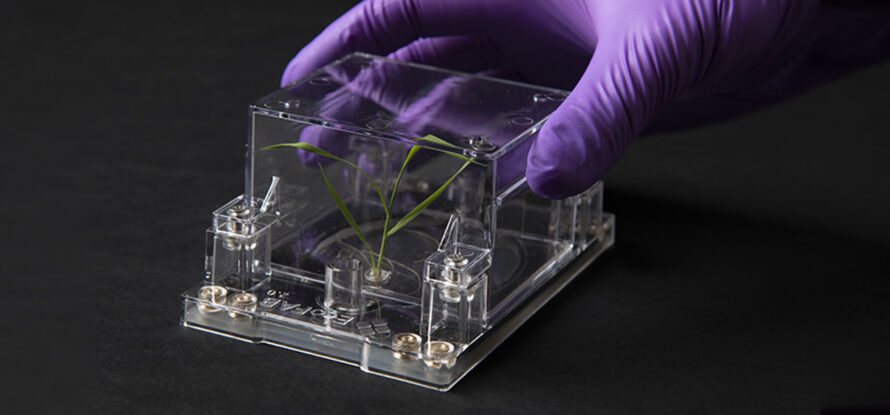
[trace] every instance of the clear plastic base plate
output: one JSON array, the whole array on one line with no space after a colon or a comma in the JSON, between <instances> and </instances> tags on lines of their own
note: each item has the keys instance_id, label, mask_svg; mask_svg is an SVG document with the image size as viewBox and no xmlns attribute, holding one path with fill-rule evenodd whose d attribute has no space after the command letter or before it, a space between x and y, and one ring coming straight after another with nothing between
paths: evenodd
<instances>
[{"instance_id":1,"label":"clear plastic base plate","mask_svg":"<svg viewBox=\"0 0 890 415\"><path fill-rule=\"evenodd\" d=\"M185 293L184 326L252 342L270 344L358 366L368 372L439 390L448 390L514 330L614 242L614 217L602 212L602 183L577 196L557 201L536 197L525 183L524 170L529 146L543 123L567 94L561 91L400 62L354 53L251 105L244 193L214 211L208 232L204 282Z\"/></svg>"}]
</instances>

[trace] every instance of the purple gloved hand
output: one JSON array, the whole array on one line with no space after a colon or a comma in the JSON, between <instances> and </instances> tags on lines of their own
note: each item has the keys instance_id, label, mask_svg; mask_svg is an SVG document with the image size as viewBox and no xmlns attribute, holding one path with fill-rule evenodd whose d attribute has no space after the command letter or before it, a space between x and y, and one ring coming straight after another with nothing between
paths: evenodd
<instances>
[{"instance_id":1,"label":"purple gloved hand","mask_svg":"<svg viewBox=\"0 0 890 415\"><path fill-rule=\"evenodd\" d=\"M369 0L358 5L327 28L289 63L281 81L283 86L350 52L361 51L470 72L491 71L499 76L561 88L573 88L573 92L545 125L528 153L526 173L531 189L542 196L558 198L580 193L602 177L650 122L676 126L676 117L699 117L699 122L720 117L720 112L742 111L751 108L729 105L716 109L714 103L774 101L805 89L812 79L801 75L816 50L823 61L835 49L817 46L840 43L845 53L869 45L861 57L872 58L889 53L887 20L869 21L869 29L855 35L839 30L817 0L625 0L526 1L510 0ZM828 36L818 28L835 27ZM670 114L671 120L655 119L660 114Z\"/></svg>"}]
</instances>

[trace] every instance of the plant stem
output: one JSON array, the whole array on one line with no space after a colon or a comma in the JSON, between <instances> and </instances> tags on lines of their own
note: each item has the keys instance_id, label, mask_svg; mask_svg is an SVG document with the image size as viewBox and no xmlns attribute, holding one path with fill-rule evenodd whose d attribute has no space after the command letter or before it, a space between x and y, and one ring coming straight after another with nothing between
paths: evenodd
<instances>
[{"instance_id":1,"label":"plant stem","mask_svg":"<svg viewBox=\"0 0 890 415\"><path fill-rule=\"evenodd\" d=\"M376 265L372 272L374 275L378 275L381 271L382 259L386 243L388 226L390 218L390 214L388 210L387 210L384 223L383 232L381 238L381 243ZM395 191L395 188L392 190Z\"/></svg>"},{"instance_id":2,"label":"plant stem","mask_svg":"<svg viewBox=\"0 0 890 415\"><path fill-rule=\"evenodd\" d=\"M465 161L458 171L452 176L437 190L402 218L390 230L389 225L391 213L397 191L409 162L422 147L414 145L409 151L401 167L393 187L388 205L380 187L363 169L354 163L341 158L308 143L301 142L295 143L283 143L265 147L260 150L266 150L287 147L292 147L341 162L355 169L368 180L381 200L385 215L383 231L381 237L380 249L377 255L376 264L374 264L374 252L362 233L349 209L338 194L329 180L322 165L319 162L319 168L326 185L334 200L344 217L370 253L370 262L373 267L371 272L376 275L381 272L382 260L387 238L405 226L436 200L460 173L471 164L482 165L474 159L449 151L433 148L432 150L439 151ZM432 135L427 135L416 140L430 142L448 147L459 148Z\"/></svg>"},{"instance_id":3,"label":"plant stem","mask_svg":"<svg viewBox=\"0 0 890 415\"><path fill-rule=\"evenodd\" d=\"M386 213L381 241L381 245L376 266L374 268L373 272L376 274L380 272L382 263L382 259L387 237L388 237L389 223L394 202L397 191L408 164L420 149L422 147L416 146L412 146L403 162L393 187L390 197L389 205L384 207L385 213Z\"/></svg>"}]
</instances>

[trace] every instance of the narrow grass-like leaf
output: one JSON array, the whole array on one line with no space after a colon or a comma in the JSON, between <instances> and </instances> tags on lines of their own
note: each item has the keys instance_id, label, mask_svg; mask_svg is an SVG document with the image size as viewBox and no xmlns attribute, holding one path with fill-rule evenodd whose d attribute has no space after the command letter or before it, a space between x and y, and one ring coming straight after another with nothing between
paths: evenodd
<instances>
[{"instance_id":1,"label":"narrow grass-like leaf","mask_svg":"<svg viewBox=\"0 0 890 415\"><path fill-rule=\"evenodd\" d=\"M261 150L265 150L290 147L294 147L299 149L305 151L342 162L354 168L362 174L368 180L375 190L379 197L384 210L387 215L389 214L384 195L381 189L375 181L370 176L370 175L357 165L347 160L341 158L319 148L311 144L303 142L295 142L293 143L283 143L261 148Z\"/></svg>"},{"instance_id":2,"label":"narrow grass-like leaf","mask_svg":"<svg viewBox=\"0 0 890 415\"><path fill-rule=\"evenodd\" d=\"M391 212L393 206L396 193L408 164L414 157L421 147L417 146L412 146L403 162L393 187L389 203L389 211ZM386 245L387 232L391 216L387 213L384 223L383 234L381 237L381 246L374 272L379 272L382 262L383 253Z\"/></svg>"},{"instance_id":3,"label":"narrow grass-like leaf","mask_svg":"<svg viewBox=\"0 0 890 415\"><path fill-rule=\"evenodd\" d=\"M484 164L473 159L465 156L461 154L445 150L434 148L427 148L430 150L439 152L447 154L459 159L481 166L485 166Z\"/></svg>"},{"instance_id":4,"label":"narrow grass-like leaf","mask_svg":"<svg viewBox=\"0 0 890 415\"><path fill-rule=\"evenodd\" d=\"M353 229L359 238L367 248L369 251L373 252L373 250L361 231L355 219L329 180L323 167L319 164L320 171L327 187L339 209L349 224Z\"/></svg>"},{"instance_id":5,"label":"narrow grass-like leaf","mask_svg":"<svg viewBox=\"0 0 890 415\"><path fill-rule=\"evenodd\" d=\"M416 138L416 140L422 141L429 142L445 146L455 148L460 148L459 146L455 145L444 140L434 135L430 134L423 137Z\"/></svg>"},{"instance_id":6,"label":"narrow grass-like leaf","mask_svg":"<svg viewBox=\"0 0 890 415\"><path fill-rule=\"evenodd\" d=\"M402 165L398 174L392 191L390 200L389 204L389 208L391 211L396 193L408 164L414 157L421 147L417 146L412 146L407 155Z\"/></svg>"},{"instance_id":7,"label":"narrow grass-like leaf","mask_svg":"<svg viewBox=\"0 0 890 415\"><path fill-rule=\"evenodd\" d=\"M427 135L423 137L416 138L416 140L421 141L428 142L436 144L453 148L460 149L460 147L433 135ZM458 153L440 149L434 148L428 148L431 150L441 152L463 160L471 162L478 165L483 166L484 164L467 157L463 155Z\"/></svg>"},{"instance_id":8,"label":"narrow grass-like leaf","mask_svg":"<svg viewBox=\"0 0 890 415\"><path fill-rule=\"evenodd\" d=\"M261 151L266 150L290 147L295 147L305 151L320 155L329 158L342 161L346 161L338 157L313 145L309 143L303 142L295 142L291 143L282 143L261 148Z\"/></svg>"},{"instance_id":9,"label":"narrow grass-like leaf","mask_svg":"<svg viewBox=\"0 0 890 415\"><path fill-rule=\"evenodd\" d=\"M485 165L471 158L455 152L434 148L428 148L432 150L442 152L465 161L458 171L452 176L439 188L397 222L393 229L388 229L392 209L397 191L409 163L422 147L418 146L412 146L401 167L393 188L388 205L380 187L364 170L354 163L334 155L311 144L303 142L277 144L260 149L263 150L292 147L328 158L342 162L360 172L372 185L380 198L386 216L381 241L380 251L377 255L377 263L374 270L379 271L381 265L386 242L386 239L407 225L432 204L470 164ZM372 262L374 253L369 243L362 233L355 219L329 180L323 167L319 164L320 171L327 187L342 214L367 249L372 252ZM432 135L417 138L417 140L457 149L461 148Z\"/></svg>"},{"instance_id":10,"label":"narrow grass-like leaf","mask_svg":"<svg viewBox=\"0 0 890 415\"><path fill-rule=\"evenodd\" d=\"M463 164L459 170L438 189L413 209L401 219L385 234L388 237L392 235L415 219L419 214L433 203L447 188L462 171L472 163L470 159Z\"/></svg>"}]
</instances>

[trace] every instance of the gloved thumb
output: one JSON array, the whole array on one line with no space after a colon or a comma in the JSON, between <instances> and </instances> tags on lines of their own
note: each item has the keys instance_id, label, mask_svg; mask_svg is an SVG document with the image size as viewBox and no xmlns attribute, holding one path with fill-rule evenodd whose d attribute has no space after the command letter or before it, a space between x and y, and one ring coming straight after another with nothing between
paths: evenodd
<instances>
[{"instance_id":1,"label":"gloved thumb","mask_svg":"<svg viewBox=\"0 0 890 415\"><path fill-rule=\"evenodd\" d=\"M616 42L601 38L595 52L581 79L568 97L544 124L527 157L526 174L530 188L537 194L549 198L563 198L580 193L595 183L613 166L661 105L674 94L665 93L663 72L649 47L633 48L634 42Z\"/></svg>"}]
</instances>

